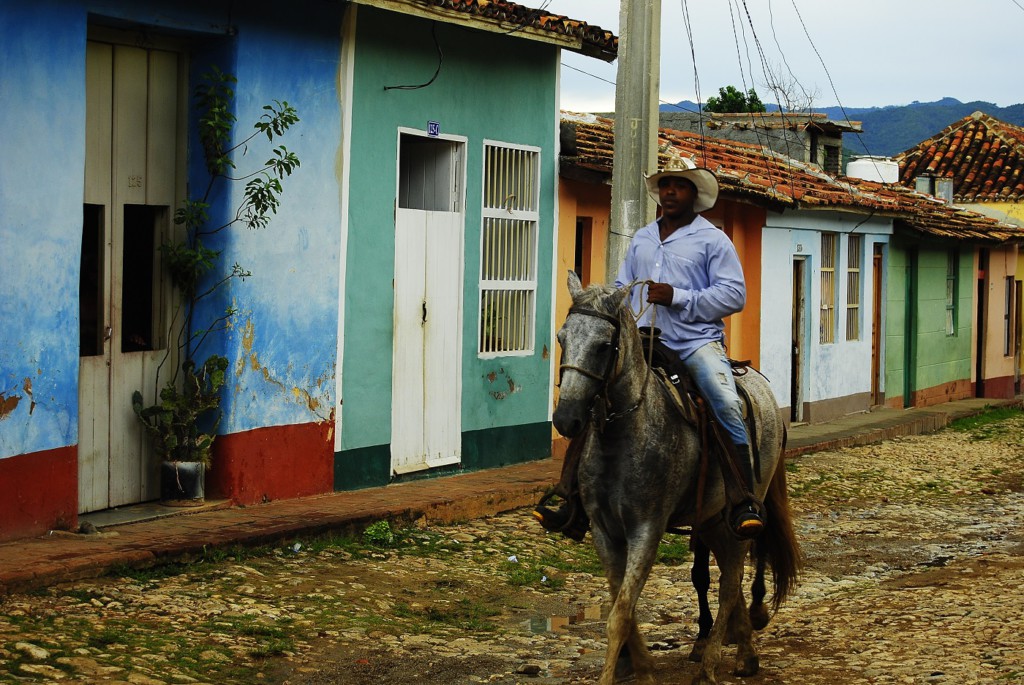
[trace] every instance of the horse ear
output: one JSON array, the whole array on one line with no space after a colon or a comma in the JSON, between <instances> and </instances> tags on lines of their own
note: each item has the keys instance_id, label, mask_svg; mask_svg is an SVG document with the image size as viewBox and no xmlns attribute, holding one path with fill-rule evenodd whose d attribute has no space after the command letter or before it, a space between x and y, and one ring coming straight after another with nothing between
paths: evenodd
<instances>
[{"instance_id":1,"label":"horse ear","mask_svg":"<svg viewBox=\"0 0 1024 685\"><path fill-rule=\"evenodd\" d=\"M583 291L582 285L580 279L574 271L570 270L568 272L568 277L567 281L569 292L574 301Z\"/></svg>"}]
</instances>

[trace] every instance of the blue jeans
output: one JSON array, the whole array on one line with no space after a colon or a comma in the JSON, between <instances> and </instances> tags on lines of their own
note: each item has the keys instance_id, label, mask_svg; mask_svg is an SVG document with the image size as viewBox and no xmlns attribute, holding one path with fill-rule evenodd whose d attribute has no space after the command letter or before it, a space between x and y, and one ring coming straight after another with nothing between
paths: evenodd
<instances>
[{"instance_id":1,"label":"blue jeans","mask_svg":"<svg viewBox=\"0 0 1024 685\"><path fill-rule=\"evenodd\" d=\"M742 402L737 391L732 371L723 345L719 342L710 342L699 348L682 362L695 382L701 394L708 403L712 413L734 444L738 446L750 445L742 413Z\"/></svg>"}]
</instances>

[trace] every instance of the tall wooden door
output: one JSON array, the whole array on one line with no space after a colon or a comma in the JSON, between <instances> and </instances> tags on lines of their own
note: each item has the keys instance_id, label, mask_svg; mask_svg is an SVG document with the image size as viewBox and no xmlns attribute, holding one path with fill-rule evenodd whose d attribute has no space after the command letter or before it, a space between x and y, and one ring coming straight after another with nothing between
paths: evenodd
<instances>
[{"instance_id":1,"label":"tall wooden door","mask_svg":"<svg viewBox=\"0 0 1024 685\"><path fill-rule=\"evenodd\" d=\"M790 419L791 423L800 423L804 421L804 389L805 367L808 357L806 353L807 302L805 282L806 274L806 258L798 257L793 259L792 292L791 364L790 392L791 396Z\"/></svg>"},{"instance_id":2,"label":"tall wooden door","mask_svg":"<svg viewBox=\"0 0 1024 685\"><path fill-rule=\"evenodd\" d=\"M463 145L459 141L404 134L400 136L398 207L395 222L394 328L392 403L392 469L397 474L457 463L461 460L461 383L463 244L464 216L462 194Z\"/></svg>"},{"instance_id":3,"label":"tall wooden door","mask_svg":"<svg viewBox=\"0 0 1024 685\"><path fill-rule=\"evenodd\" d=\"M148 404L157 396L157 369L163 367L161 383L171 375L177 360L168 356L165 328L171 294L160 268L159 246L170 233L171 214L176 203L182 144L180 103L181 57L177 52L90 41L87 46L86 93L86 154L82 258L80 282L81 338L79 396L79 509L82 513L153 499L159 495L158 465L130 404L133 391L140 390Z\"/></svg>"},{"instance_id":4,"label":"tall wooden door","mask_svg":"<svg viewBox=\"0 0 1024 685\"><path fill-rule=\"evenodd\" d=\"M872 314L871 337L871 403L873 407L879 405L883 402L881 377L882 373L882 334L883 330L882 317L882 307L883 303L882 292L883 262L882 245L875 243L872 264Z\"/></svg>"}]
</instances>

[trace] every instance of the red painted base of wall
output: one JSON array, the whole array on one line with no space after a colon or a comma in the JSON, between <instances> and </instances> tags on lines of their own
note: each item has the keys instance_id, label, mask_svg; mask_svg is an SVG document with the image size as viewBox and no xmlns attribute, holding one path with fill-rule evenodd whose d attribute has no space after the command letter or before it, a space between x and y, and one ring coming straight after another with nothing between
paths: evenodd
<instances>
[{"instance_id":1,"label":"red painted base of wall","mask_svg":"<svg viewBox=\"0 0 1024 685\"><path fill-rule=\"evenodd\" d=\"M78 484L77 446L60 448L0 459L0 541L31 537L43 534L50 530L71 530L77 528Z\"/></svg>"},{"instance_id":2,"label":"red painted base of wall","mask_svg":"<svg viewBox=\"0 0 1024 685\"><path fill-rule=\"evenodd\" d=\"M1010 399L1015 398L1015 382L1012 376L997 378L988 378L984 380L983 387L984 391L983 396L987 398Z\"/></svg>"},{"instance_id":3,"label":"red painted base of wall","mask_svg":"<svg viewBox=\"0 0 1024 685\"><path fill-rule=\"evenodd\" d=\"M333 491L333 466L334 462L333 421L319 424L307 424L264 428L218 437L214 445L213 468L207 472L206 481L207 498L227 498L236 504L246 505L275 500L293 498L325 493Z\"/></svg>"},{"instance_id":4,"label":"red painted base of wall","mask_svg":"<svg viewBox=\"0 0 1024 685\"><path fill-rule=\"evenodd\" d=\"M927 407L947 402L970 398L974 396L971 383L967 380L959 380L916 391L912 395L912 407Z\"/></svg>"}]
</instances>

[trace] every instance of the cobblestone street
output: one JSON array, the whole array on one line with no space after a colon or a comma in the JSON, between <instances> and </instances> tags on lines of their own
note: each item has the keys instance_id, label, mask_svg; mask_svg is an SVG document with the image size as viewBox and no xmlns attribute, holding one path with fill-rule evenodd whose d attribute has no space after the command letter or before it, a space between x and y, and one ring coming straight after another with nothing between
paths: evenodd
<instances>
[{"instance_id":1,"label":"cobblestone street","mask_svg":"<svg viewBox=\"0 0 1024 685\"><path fill-rule=\"evenodd\" d=\"M0 678L3 682L250 683L498 683L579 684L595 682L603 654L607 591L589 539L582 545L543 533L525 510L459 524L395 531L379 525L361 540L305 540L256 552L214 553L193 564L126 573L5 597L0 604ZM1024 610L1024 420L1018 410L1002 421L866 446L802 455L788 463L791 503L807 563L797 592L755 639L763 667L757 676L740 680L730 673L734 648L726 648L719 679L724 683L1004 683L1024 681L1024 649L1019 642ZM659 683L689 682L696 669L686 658L697 624L684 539L670 536L639 604L640 627L655 651Z\"/></svg>"}]
</instances>

